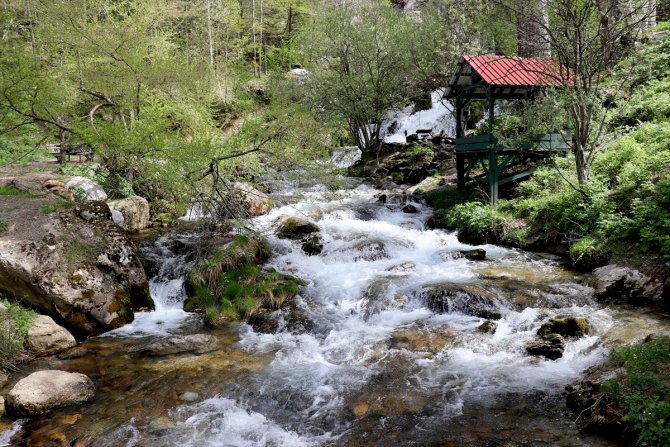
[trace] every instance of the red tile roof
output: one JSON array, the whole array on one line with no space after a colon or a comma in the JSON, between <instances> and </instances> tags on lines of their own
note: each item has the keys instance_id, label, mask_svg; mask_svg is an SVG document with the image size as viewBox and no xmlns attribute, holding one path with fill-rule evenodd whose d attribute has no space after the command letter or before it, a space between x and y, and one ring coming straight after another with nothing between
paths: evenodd
<instances>
[{"instance_id":1,"label":"red tile roof","mask_svg":"<svg viewBox=\"0 0 670 447\"><path fill-rule=\"evenodd\" d=\"M511 86L560 86L564 84L565 72L555 60L546 58L531 58L496 56L491 55L473 56L464 55L464 59L482 78L488 85Z\"/></svg>"}]
</instances>

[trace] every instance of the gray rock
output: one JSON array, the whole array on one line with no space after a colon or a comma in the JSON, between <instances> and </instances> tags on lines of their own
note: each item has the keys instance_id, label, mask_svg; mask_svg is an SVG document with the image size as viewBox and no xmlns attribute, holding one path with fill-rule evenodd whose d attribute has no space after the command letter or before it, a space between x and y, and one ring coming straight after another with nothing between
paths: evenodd
<instances>
[{"instance_id":1,"label":"gray rock","mask_svg":"<svg viewBox=\"0 0 670 447\"><path fill-rule=\"evenodd\" d=\"M9 381L9 376L5 373L6 372L0 371L0 388L3 388Z\"/></svg>"},{"instance_id":2,"label":"gray rock","mask_svg":"<svg viewBox=\"0 0 670 447\"><path fill-rule=\"evenodd\" d=\"M551 334L531 341L526 344L526 351L530 354L536 356L542 356L552 360L561 358L565 349L565 340L560 334Z\"/></svg>"},{"instance_id":3,"label":"gray rock","mask_svg":"<svg viewBox=\"0 0 670 447\"><path fill-rule=\"evenodd\" d=\"M66 188L74 194L79 199L83 201L103 201L107 200L107 195L101 186L89 179L80 176L73 177L65 183Z\"/></svg>"},{"instance_id":4,"label":"gray rock","mask_svg":"<svg viewBox=\"0 0 670 447\"><path fill-rule=\"evenodd\" d=\"M491 320L497 320L503 317L500 311L500 303L496 294L476 285L451 283L444 283L425 286L420 293L421 298L425 301L427 307L435 312L440 313L462 312L467 315L470 315Z\"/></svg>"},{"instance_id":5,"label":"gray rock","mask_svg":"<svg viewBox=\"0 0 670 447\"><path fill-rule=\"evenodd\" d=\"M95 394L95 387L90 378L83 374L54 370L46 370L33 373L22 379L12 388L7 396L8 408L13 415L22 416L32 416L42 414L53 409L65 406L82 404L93 398Z\"/></svg>"},{"instance_id":6,"label":"gray rock","mask_svg":"<svg viewBox=\"0 0 670 447\"><path fill-rule=\"evenodd\" d=\"M419 212L419 210L415 205L411 204L407 204L402 207L402 211L405 213L410 214L415 214Z\"/></svg>"},{"instance_id":7,"label":"gray rock","mask_svg":"<svg viewBox=\"0 0 670 447\"><path fill-rule=\"evenodd\" d=\"M497 328L497 323L490 320L488 320L483 323L477 328L479 332L485 333L489 333L493 334L496 332Z\"/></svg>"},{"instance_id":8,"label":"gray rock","mask_svg":"<svg viewBox=\"0 0 670 447\"><path fill-rule=\"evenodd\" d=\"M150 221L150 207L148 202L145 198L138 196L132 196L124 199L108 202L108 206L112 212L112 220L119 225L114 218L114 211L118 211L122 215L122 219L121 227L129 231L137 231L148 228Z\"/></svg>"},{"instance_id":9,"label":"gray rock","mask_svg":"<svg viewBox=\"0 0 670 447\"><path fill-rule=\"evenodd\" d=\"M277 231L278 238L297 240L311 234L319 231L319 227L305 219L301 219L293 217L290 217L282 223Z\"/></svg>"},{"instance_id":10,"label":"gray rock","mask_svg":"<svg viewBox=\"0 0 670 447\"><path fill-rule=\"evenodd\" d=\"M123 214L119 211L114 209L110 209L111 213L112 221L118 226L122 228L124 227L124 224L125 220Z\"/></svg>"},{"instance_id":11,"label":"gray rock","mask_svg":"<svg viewBox=\"0 0 670 447\"><path fill-rule=\"evenodd\" d=\"M483 249L472 249L470 250L461 250L458 252L459 256L465 258L469 260L476 260L478 261L486 259L486 251Z\"/></svg>"},{"instance_id":12,"label":"gray rock","mask_svg":"<svg viewBox=\"0 0 670 447\"><path fill-rule=\"evenodd\" d=\"M616 302L628 302L635 304L658 301L662 298L663 290L663 283L642 273L637 270L617 265L608 265L594 270L593 272L594 280L594 295L597 299Z\"/></svg>"},{"instance_id":13,"label":"gray rock","mask_svg":"<svg viewBox=\"0 0 670 447\"><path fill-rule=\"evenodd\" d=\"M307 255L312 256L321 254L323 250L323 243L321 239L318 235L312 235L306 240L302 243L301 248Z\"/></svg>"},{"instance_id":14,"label":"gray rock","mask_svg":"<svg viewBox=\"0 0 670 447\"><path fill-rule=\"evenodd\" d=\"M38 356L45 356L52 355L70 348L77 345L74 337L64 328L55 323L53 319L49 316L39 315L33 321L31 326L28 331L26 339L26 345L28 349Z\"/></svg>"},{"instance_id":15,"label":"gray rock","mask_svg":"<svg viewBox=\"0 0 670 447\"><path fill-rule=\"evenodd\" d=\"M237 182L234 183L229 196L231 203L238 207L249 217L254 217L266 214L270 212L273 206L272 198L247 183Z\"/></svg>"},{"instance_id":16,"label":"gray rock","mask_svg":"<svg viewBox=\"0 0 670 447\"><path fill-rule=\"evenodd\" d=\"M215 343L218 339L214 336L203 334L191 334L193 335L175 336L154 342L143 348L139 349L139 352L151 356L161 356L190 353L202 354L216 349Z\"/></svg>"}]
</instances>

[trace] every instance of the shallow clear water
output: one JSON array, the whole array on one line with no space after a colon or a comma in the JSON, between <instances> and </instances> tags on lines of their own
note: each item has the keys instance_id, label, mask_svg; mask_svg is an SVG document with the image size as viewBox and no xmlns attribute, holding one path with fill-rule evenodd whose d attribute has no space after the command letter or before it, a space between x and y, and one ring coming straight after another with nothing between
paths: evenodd
<instances>
[{"instance_id":1,"label":"shallow clear water","mask_svg":"<svg viewBox=\"0 0 670 447\"><path fill-rule=\"evenodd\" d=\"M36 445L58 438L74 445L113 446L257 446L400 445L496 445L497 440L536 445L612 445L605 441L581 436L564 413L562 387L579 378L586 368L605 359L609 334L620 333L622 312L633 320L636 312L606 309L593 302L586 278L563 268L553 257L486 245L487 261L470 261L456 256L457 251L472 248L459 242L454 234L425 228L431 210L417 202L418 214L404 214L401 201L382 203L376 198L380 192L365 186L334 192L317 185L281 191L297 198L252 222L256 229L268 236L276 253L267 266L306 280L296 306L309 325L293 326L289 309L279 312L281 330L274 334L255 333L247 324L232 324L228 329L209 332L218 337L215 350L205 353L149 357L141 354L142 348L169 335L205 332L197 316L182 311L183 277L190 260L167 239L158 241L152 252L162 260L151 285L157 311L139 316L133 324L87 342L85 356L71 360L46 359L29 368L54 367L88 374L98 385L96 400L86 406L62 410L54 416L26 423L13 442ZM427 308L424 291L442 283L481 287L495 295L495 309L501 316L494 334L478 331L485 319L463 313L459 303L450 303L452 311L438 314ZM554 361L528 356L524 347L547 318L561 315L588 316L592 329L589 336L569 340L563 358ZM305 217L320 225L324 248L320 256L306 256L296 242L274 238L275 227L289 216ZM650 316L642 325L662 324ZM184 402L185 392L198 394Z\"/></svg>"}]
</instances>

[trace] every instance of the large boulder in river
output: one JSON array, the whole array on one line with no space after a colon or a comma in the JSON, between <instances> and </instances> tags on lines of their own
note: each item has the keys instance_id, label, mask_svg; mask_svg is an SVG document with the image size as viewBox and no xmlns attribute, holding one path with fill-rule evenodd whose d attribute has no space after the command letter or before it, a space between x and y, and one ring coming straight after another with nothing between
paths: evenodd
<instances>
[{"instance_id":1,"label":"large boulder in river","mask_svg":"<svg viewBox=\"0 0 670 447\"><path fill-rule=\"evenodd\" d=\"M108 197L103 188L95 182L85 177L75 176L70 179L65 183L65 187L78 199L82 201L105 201Z\"/></svg>"},{"instance_id":2,"label":"large boulder in river","mask_svg":"<svg viewBox=\"0 0 670 447\"><path fill-rule=\"evenodd\" d=\"M448 283L443 283L424 286L420 294L421 298L425 301L427 307L435 312L442 313L458 312L490 320L497 320L502 318L500 302L496 294L479 286L470 284Z\"/></svg>"},{"instance_id":3,"label":"large boulder in river","mask_svg":"<svg viewBox=\"0 0 670 447\"><path fill-rule=\"evenodd\" d=\"M594 295L597 299L618 302L629 302L633 304L658 301L662 298L663 292L663 283L634 269L617 265L608 265L594 270L593 273L595 290Z\"/></svg>"},{"instance_id":4,"label":"large boulder in river","mask_svg":"<svg viewBox=\"0 0 670 447\"><path fill-rule=\"evenodd\" d=\"M531 341L526 344L526 351L530 354L536 356L542 356L551 360L555 360L562 357L565 347L565 338L558 334L550 334Z\"/></svg>"},{"instance_id":5,"label":"large boulder in river","mask_svg":"<svg viewBox=\"0 0 670 447\"><path fill-rule=\"evenodd\" d=\"M133 232L145 229L149 226L150 220L150 207L148 202L145 198L138 196L132 196L127 198L108 202L108 205L111 211L118 211L122 217L121 227L129 231Z\"/></svg>"},{"instance_id":6,"label":"large boulder in river","mask_svg":"<svg viewBox=\"0 0 670 447\"><path fill-rule=\"evenodd\" d=\"M282 223L277 231L277 235L279 238L297 240L311 234L319 231L319 227L315 224L307 220L294 217L290 217Z\"/></svg>"},{"instance_id":7,"label":"large boulder in river","mask_svg":"<svg viewBox=\"0 0 670 447\"><path fill-rule=\"evenodd\" d=\"M588 319L584 317L565 317L561 318L552 318L543 324L538 330L537 335L544 336L552 334L558 334L564 337L580 337L586 335L590 332L590 325Z\"/></svg>"},{"instance_id":8,"label":"large boulder in river","mask_svg":"<svg viewBox=\"0 0 670 447\"><path fill-rule=\"evenodd\" d=\"M38 315L33 321L28 331L26 338L26 347L37 356L45 356L55 354L70 348L76 346L76 339L64 328L55 323L51 317L42 315Z\"/></svg>"},{"instance_id":9,"label":"large boulder in river","mask_svg":"<svg viewBox=\"0 0 670 447\"><path fill-rule=\"evenodd\" d=\"M111 220L109 209L104 202L88 202L69 210L45 214L40 206L40 202L27 198L16 206L20 208L20 225L0 238L0 292L10 297L20 297L23 303L53 317L76 335L98 334L123 325L133 320L133 310L152 307L147 278L134 246ZM7 217L0 212L0 217Z\"/></svg>"},{"instance_id":10,"label":"large boulder in river","mask_svg":"<svg viewBox=\"0 0 670 447\"><path fill-rule=\"evenodd\" d=\"M22 379L12 388L7 396L7 403L11 414L17 416L30 416L39 415L56 408L73 405L79 405L88 401L95 396L95 387L90 378L83 374L54 370L37 371Z\"/></svg>"},{"instance_id":11,"label":"large boulder in river","mask_svg":"<svg viewBox=\"0 0 670 447\"><path fill-rule=\"evenodd\" d=\"M270 212L273 206L272 199L266 194L246 183L239 182L235 182L232 187L230 193L230 197L232 204L242 210L246 216L251 217L261 216Z\"/></svg>"}]
</instances>

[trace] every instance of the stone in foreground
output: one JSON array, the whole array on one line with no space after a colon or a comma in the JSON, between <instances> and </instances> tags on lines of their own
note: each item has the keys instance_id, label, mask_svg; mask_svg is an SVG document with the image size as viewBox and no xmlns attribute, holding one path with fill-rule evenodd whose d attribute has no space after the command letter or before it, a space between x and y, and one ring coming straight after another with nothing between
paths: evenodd
<instances>
[{"instance_id":1,"label":"stone in foreground","mask_svg":"<svg viewBox=\"0 0 670 447\"><path fill-rule=\"evenodd\" d=\"M76 339L64 328L55 323L53 319L49 316L39 315L34 319L32 324L28 331L26 342L28 349L38 356L46 356L58 353L72 347L76 346Z\"/></svg>"},{"instance_id":2,"label":"stone in foreground","mask_svg":"<svg viewBox=\"0 0 670 447\"><path fill-rule=\"evenodd\" d=\"M8 408L12 415L23 416L30 416L42 414L56 408L85 403L95 396L95 385L85 374L73 373L57 370L44 370L32 374L19 381L11 390L7 396Z\"/></svg>"},{"instance_id":3,"label":"stone in foreground","mask_svg":"<svg viewBox=\"0 0 670 447\"><path fill-rule=\"evenodd\" d=\"M565 349L565 340L561 335L555 334L551 334L532 341L526 345L526 349L529 354L536 356L542 356L548 358L546 359L555 360L561 358Z\"/></svg>"},{"instance_id":4,"label":"stone in foreground","mask_svg":"<svg viewBox=\"0 0 670 447\"><path fill-rule=\"evenodd\" d=\"M662 282L648 276L634 269L613 264L602 267L593 271L594 279L594 295L597 299L618 302L627 302L633 304L656 302L661 300L663 292L663 286Z\"/></svg>"}]
</instances>

